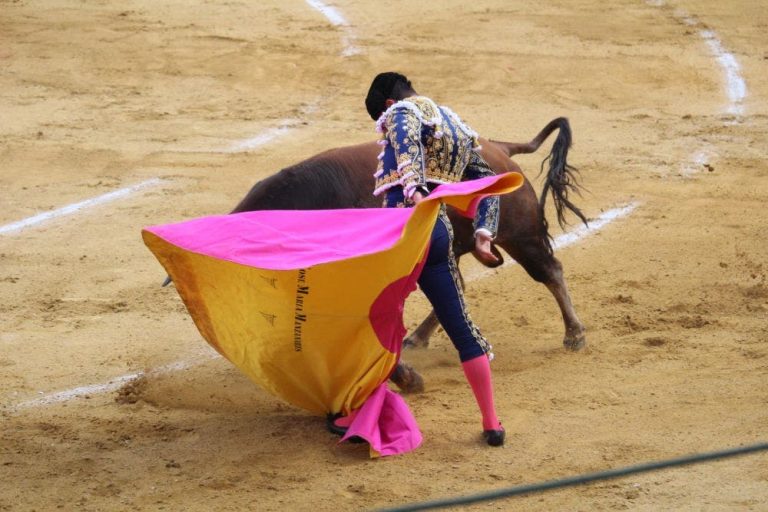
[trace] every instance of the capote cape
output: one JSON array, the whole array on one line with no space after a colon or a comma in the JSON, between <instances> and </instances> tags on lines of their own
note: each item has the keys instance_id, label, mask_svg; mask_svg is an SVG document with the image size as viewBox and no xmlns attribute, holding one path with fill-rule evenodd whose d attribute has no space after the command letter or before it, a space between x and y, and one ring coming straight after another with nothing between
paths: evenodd
<instances>
[{"instance_id":1,"label":"capote cape","mask_svg":"<svg viewBox=\"0 0 768 512\"><path fill-rule=\"evenodd\" d=\"M386 381L398 362L405 332L402 309L406 298L415 288L442 201L471 218L481 197L511 192L524 183L518 172L498 176L441 186L414 208L260 211L206 217L178 223L147 227L141 232L145 243L169 274L201 335L210 345L263 388L294 405L316 414L344 413L361 408L372 395L381 406L368 406L350 430L371 442L372 455L402 453L419 445L422 437L402 399L386 388Z\"/></svg>"}]
</instances>

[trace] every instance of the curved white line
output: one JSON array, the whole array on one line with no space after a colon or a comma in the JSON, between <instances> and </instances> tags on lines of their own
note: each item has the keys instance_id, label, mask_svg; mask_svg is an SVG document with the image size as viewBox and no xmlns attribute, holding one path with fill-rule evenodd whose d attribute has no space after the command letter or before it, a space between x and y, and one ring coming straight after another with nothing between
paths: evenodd
<instances>
[{"instance_id":1,"label":"curved white line","mask_svg":"<svg viewBox=\"0 0 768 512\"><path fill-rule=\"evenodd\" d=\"M86 208L98 205L118 199L129 195L141 189L156 185L163 181L158 178L153 178L132 186L108 193L54 210L46 212L9 224L0 227L0 234L12 233L43 222L70 214Z\"/></svg>"},{"instance_id":2,"label":"curved white line","mask_svg":"<svg viewBox=\"0 0 768 512\"><path fill-rule=\"evenodd\" d=\"M747 88L745 80L741 75L741 68L734 55L726 51L714 31L709 29L703 29L698 32L725 73L726 93L728 100L728 105L726 109L726 113L739 117L743 115L745 110L743 104L747 96ZM682 165L681 176L689 177L707 167L711 156L716 155L714 151L707 147L698 150L689 157L689 162ZM682 9L675 9L672 16L688 26L695 28L701 26L700 21ZM665 0L646 0L646 4L657 7L667 7ZM731 124L735 121L727 121L726 124ZM739 122L738 118L735 122Z\"/></svg>"},{"instance_id":3,"label":"curved white line","mask_svg":"<svg viewBox=\"0 0 768 512\"><path fill-rule=\"evenodd\" d=\"M741 74L741 67L734 55L726 50L715 32L710 29L700 29L699 34L704 40L723 71L726 83L726 92L729 102L727 113L735 115L744 115L744 110L743 102L748 95L746 83ZM701 27L702 25L699 20L682 9L675 9L673 16L687 25L693 27ZM646 4L657 7L663 7L667 5L664 0L647 0Z\"/></svg>"},{"instance_id":4,"label":"curved white line","mask_svg":"<svg viewBox=\"0 0 768 512\"><path fill-rule=\"evenodd\" d=\"M321 13L335 26L345 26L349 24L346 19L339 10L332 6L327 5L326 3L319 0L306 0L306 3Z\"/></svg>"},{"instance_id":5,"label":"curved white line","mask_svg":"<svg viewBox=\"0 0 768 512\"><path fill-rule=\"evenodd\" d=\"M363 53L354 43L355 38L349 23L343 15L338 9L319 0L305 0L307 4L325 16L333 26L341 27L345 30L345 34L342 38L343 49L341 55L345 57Z\"/></svg>"},{"instance_id":6,"label":"curved white line","mask_svg":"<svg viewBox=\"0 0 768 512\"><path fill-rule=\"evenodd\" d=\"M730 102L728 113L736 115L743 115L744 109L742 102L747 98L747 90L746 83L741 74L741 68L734 55L726 51L723 47L721 42L713 31L709 30L703 30L699 34L702 36L725 73L727 88L727 94Z\"/></svg>"}]
</instances>

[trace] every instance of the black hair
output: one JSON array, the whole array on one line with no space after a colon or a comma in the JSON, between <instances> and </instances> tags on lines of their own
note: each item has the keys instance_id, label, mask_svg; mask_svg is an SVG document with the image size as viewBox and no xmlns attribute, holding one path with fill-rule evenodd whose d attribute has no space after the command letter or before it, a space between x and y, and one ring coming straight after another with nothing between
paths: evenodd
<instances>
[{"instance_id":1,"label":"black hair","mask_svg":"<svg viewBox=\"0 0 768 512\"><path fill-rule=\"evenodd\" d=\"M394 72L385 72L377 75L372 82L365 101L366 108L372 119L377 120L386 109L386 99L392 99L398 100L402 98L402 94L413 91L411 82L404 75Z\"/></svg>"}]
</instances>

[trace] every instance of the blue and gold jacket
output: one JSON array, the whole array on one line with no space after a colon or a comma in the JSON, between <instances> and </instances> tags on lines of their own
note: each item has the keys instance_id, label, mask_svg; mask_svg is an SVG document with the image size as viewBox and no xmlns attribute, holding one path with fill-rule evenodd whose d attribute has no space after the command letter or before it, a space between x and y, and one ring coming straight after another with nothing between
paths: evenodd
<instances>
[{"instance_id":1,"label":"blue and gold jacket","mask_svg":"<svg viewBox=\"0 0 768 512\"><path fill-rule=\"evenodd\" d=\"M401 207L409 205L414 192L419 189L426 193L437 185L475 179L495 174L477 152L480 148L477 133L467 126L455 113L445 106L439 106L432 100L423 96L413 96L396 103L384 112L376 122L377 131L382 134L379 144L383 146L377 169L374 196L384 194L384 207ZM480 229L495 237L498 225L499 196L491 196L481 201L474 222L476 231Z\"/></svg>"}]
</instances>

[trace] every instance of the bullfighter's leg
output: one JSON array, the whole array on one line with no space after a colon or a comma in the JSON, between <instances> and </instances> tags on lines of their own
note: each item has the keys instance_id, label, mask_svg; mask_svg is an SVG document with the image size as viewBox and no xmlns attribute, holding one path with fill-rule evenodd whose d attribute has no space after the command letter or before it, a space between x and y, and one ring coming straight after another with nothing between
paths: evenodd
<instances>
[{"instance_id":1,"label":"bullfighter's leg","mask_svg":"<svg viewBox=\"0 0 768 512\"><path fill-rule=\"evenodd\" d=\"M403 344L403 348L427 348L431 337L440 325L440 323L433 308L428 315L419 325L415 330L404 339ZM460 282L463 291L465 288L465 282L459 266L460 254L457 254L454 248L454 257L456 264L456 269ZM501 263L501 258L497 251L494 247L493 250L500 258Z\"/></svg>"}]
</instances>

